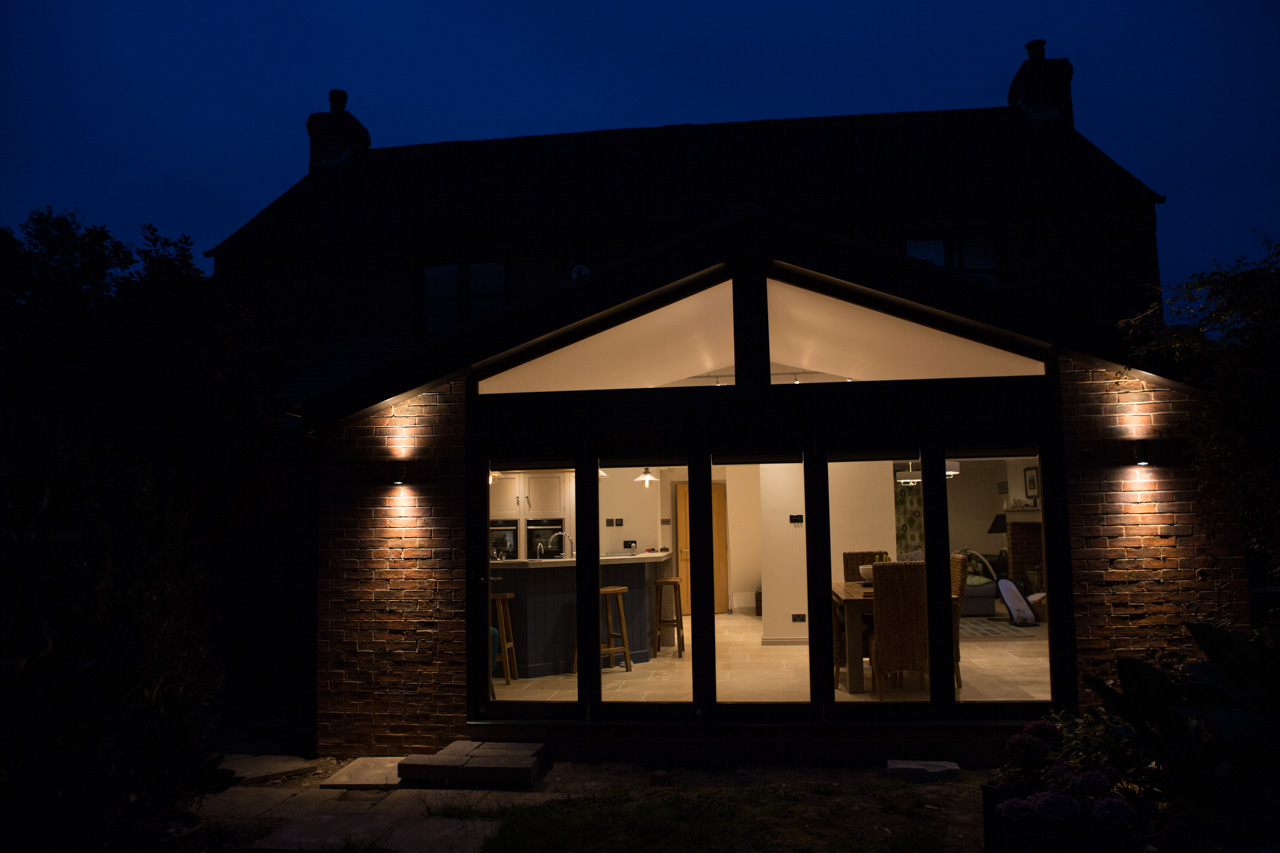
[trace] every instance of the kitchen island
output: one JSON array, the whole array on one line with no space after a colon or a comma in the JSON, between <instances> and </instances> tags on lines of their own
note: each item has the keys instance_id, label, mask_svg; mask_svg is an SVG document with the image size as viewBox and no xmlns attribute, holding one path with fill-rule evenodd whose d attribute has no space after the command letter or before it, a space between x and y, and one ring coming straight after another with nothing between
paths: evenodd
<instances>
[{"instance_id":1,"label":"kitchen island","mask_svg":"<svg viewBox=\"0 0 1280 853\"><path fill-rule=\"evenodd\" d=\"M571 672L575 639L575 590L577 558L552 558L539 560L494 560L489 563L492 593L508 592L513 594L510 605L513 638L520 678L531 678ZM627 626L630 654L633 664L649 661L652 648L655 599L654 579L675 574L674 551L600 556L600 586L625 586L629 591L622 596ZM598 588L589 591L598 608L600 596ZM615 656L615 665L622 665L621 654ZM489 610L490 624L494 618L492 605ZM501 678L500 663L494 674Z\"/></svg>"}]
</instances>

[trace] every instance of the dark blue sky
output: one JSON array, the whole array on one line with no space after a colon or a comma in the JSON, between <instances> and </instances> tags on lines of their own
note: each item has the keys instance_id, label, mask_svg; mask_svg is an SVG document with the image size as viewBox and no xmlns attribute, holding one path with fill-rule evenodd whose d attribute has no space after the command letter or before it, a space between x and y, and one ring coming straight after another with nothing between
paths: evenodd
<instances>
[{"instance_id":1,"label":"dark blue sky","mask_svg":"<svg viewBox=\"0 0 1280 853\"><path fill-rule=\"evenodd\" d=\"M1048 55L1073 61L1076 129L1169 201L1158 209L1162 278L1167 283L1259 250L1255 229L1280 239L1280 52L1280 4L1273 0L1009 2L736 2L508 1L342 3L225 0L217 4L157 2L89 3L43 0L0 11L0 55L6 114L0 141L0 225L16 227L37 205L69 210L133 243L145 221L171 236L189 233L201 253L219 242L304 175L307 165L306 116L327 109L327 89L347 88L351 110L371 132L374 147L623 127L1002 105L1029 39L1046 38Z\"/></svg>"}]
</instances>

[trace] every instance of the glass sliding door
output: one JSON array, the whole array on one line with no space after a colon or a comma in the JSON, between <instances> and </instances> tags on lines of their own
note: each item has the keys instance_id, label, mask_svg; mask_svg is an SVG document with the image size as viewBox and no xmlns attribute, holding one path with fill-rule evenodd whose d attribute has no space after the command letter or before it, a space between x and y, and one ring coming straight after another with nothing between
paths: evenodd
<instances>
[{"instance_id":1,"label":"glass sliding door","mask_svg":"<svg viewBox=\"0 0 1280 853\"><path fill-rule=\"evenodd\" d=\"M717 568L717 586L723 585L723 596L717 589L717 605L715 646L716 700L721 703L802 702L810 701L809 618L807 602L803 464L787 463L718 465L713 468L713 482L724 486L724 506L721 510L713 489L717 542L721 541L719 517L723 514L724 578Z\"/></svg>"},{"instance_id":2,"label":"glass sliding door","mask_svg":"<svg viewBox=\"0 0 1280 853\"><path fill-rule=\"evenodd\" d=\"M573 539L575 531L575 476L573 470L490 471L488 628L490 637L490 691L493 701L574 702L579 696L574 666L575 618L577 599Z\"/></svg>"},{"instance_id":3,"label":"glass sliding door","mask_svg":"<svg viewBox=\"0 0 1280 853\"><path fill-rule=\"evenodd\" d=\"M960 599L957 635L959 701L1017 701L1050 699L1045 550L1043 528L1043 501L1038 457L1028 456L965 458L948 461L948 525L953 564L953 594Z\"/></svg>"},{"instance_id":4,"label":"glass sliding door","mask_svg":"<svg viewBox=\"0 0 1280 853\"><path fill-rule=\"evenodd\" d=\"M833 645L834 667L831 677L836 702L865 701L928 702L928 626L925 592L924 529L921 462L916 458L835 461L828 464L831 541Z\"/></svg>"},{"instance_id":5,"label":"glass sliding door","mask_svg":"<svg viewBox=\"0 0 1280 853\"><path fill-rule=\"evenodd\" d=\"M661 466L619 467L605 463L599 468L600 624L601 658L601 699L605 702L692 702L692 645L689 603L690 587L686 546L676 541L671 520L679 508L678 489L687 488L687 472L683 467Z\"/></svg>"}]
</instances>

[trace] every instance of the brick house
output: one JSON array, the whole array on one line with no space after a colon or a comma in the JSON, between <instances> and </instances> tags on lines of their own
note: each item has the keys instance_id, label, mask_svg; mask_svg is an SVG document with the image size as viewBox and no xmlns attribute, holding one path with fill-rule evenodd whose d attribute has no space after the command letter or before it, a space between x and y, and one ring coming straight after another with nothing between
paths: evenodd
<instances>
[{"instance_id":1,"label":"brick house","mask_svg":"<svg viewBox=\"0 0 1280 853\"><path fill-rule=\"evenodd\" d=\"M1174 382L1126 368L1113 323L1140 311L1157 279L1154 205L1162 200L1075 131L1068 64L1033 42L1001 108L610 131L364 150L324 163L214 250L218 279L237 286L277 341L283 384L313 451L316 515L317 749L334 755L431 752L458 736L578 740L679 738L684 748L732 749L743 740L853 752L986 749L1010 724L1087 700L1079 675L1109 672L1118 656L1189 643L1180 623L1196 612L1248 622L1244 564L1221 545L1223 527L1201 512L1176 440L1194 393ZM842 556L875 551L922 570L917 630L894 628L884 585L878 602L850 587ZM1013 627L992 582L1000 575L1038 603L1037 625ZM876 664L913 639L929 677L877 678ZM960 552L968 575L954 588L950 554ZM632 626L627 640L614 635L616 618Z\"/></svg>"}]
</instances>

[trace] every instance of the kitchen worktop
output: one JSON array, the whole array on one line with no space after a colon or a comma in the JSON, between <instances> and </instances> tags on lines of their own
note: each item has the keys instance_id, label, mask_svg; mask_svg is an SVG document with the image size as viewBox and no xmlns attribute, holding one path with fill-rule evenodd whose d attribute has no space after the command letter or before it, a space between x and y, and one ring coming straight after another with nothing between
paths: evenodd
<instances>
[{"instance_id":1,"label":"kitchen worktop","mask_svg":"<svg viewBox=\"0 0 1280 853\"><path fill-rule=\"evenodd\" d=\"M663 562L674 555L673 550L664 552L638 552L634 554L612 555L600 556L599 561L601 565L619 565ZM577 557L569 558L553 558L526 560L490 560L490 566L495 569L500 567L513 569L528 568L538 568L560 566L577 566Z\"/></svg>"}]
</instances>

